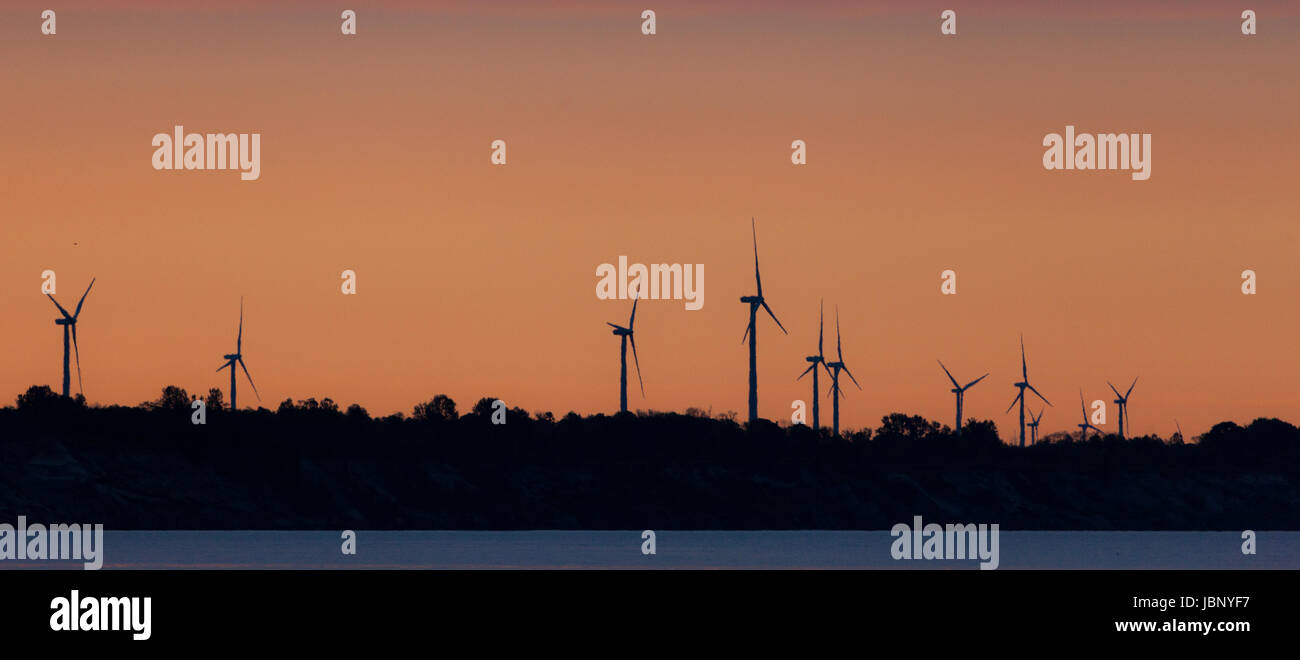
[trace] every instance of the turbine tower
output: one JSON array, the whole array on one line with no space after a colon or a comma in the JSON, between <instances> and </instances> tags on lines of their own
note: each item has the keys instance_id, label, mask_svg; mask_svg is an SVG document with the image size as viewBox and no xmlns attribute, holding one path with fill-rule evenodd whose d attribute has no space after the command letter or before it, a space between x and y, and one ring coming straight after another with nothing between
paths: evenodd
<instances>
[{"instance_id":1,"label":"turbine tower","mask_svg":"<svg viewBox=\"0 0 1300 660\"><path fill-rule=\"evenodd\" d=\"M1037 443L1038 434L1038 428L1042 417L1046 408L1042 408L1037 416L1033 416L1032 412L1030 413L1032 420L1028 425L1031 431L1031 440L1030 442L1031 446Z\"/></svg>"},{"instance_id":2,"label":"turbine tower","mask_svg":"<svg viewBox=\"0 0 1300 660\"><path fill-rule=\"evenodd\" d=\"M73 313L69 314L57 301L51 294L46 294L62 314L62 318L56 319L55 324L63 327L62 396L69 397L70 393L69 338L71 332L72 349L76 355L79 392L82 392L82 381L79 363L79 350L77 343L76 324L84 302L91 288L95 282L95 277L92 281L79 301Z\"/></svg>"},{"instance_id":3,"label":"turbine tower","mask_svg":"<svg viewBox=\"0 0 1300 660\"><path fill-rule=\"evenodd\" d=\"M1028 382L1027 371L1027 363L1023 341L1023 335L1021 335L1020 341L1022 353L1022 381L1013 385L1019 390L1015 399L1011 403L1006 412L1009 412L1019 401L1019 422L1020 426L1019 437L1019 445L1022 449L1025 445L1025 389L1030 390L1049 406L1053 405Z\"/></svg>"},{"instance_id":4,"label":"turbine tower","mask_svg":"<svg viewBox=\"0 0 1300 660\"><path fill-rule=\"evenodd\" d=\"M621 338L620 379L620 412L628 412L627 403L627 378L626 357L629 340L631 341L633 354L642 394L644 399L644 388L639 369L639 359L637 355L633 329L637 304L639 297L639 288L638 286L628 326L626 327L607 322L613 329L612 334Z\"/></svg>"},{"instance_id":5,"label":"turbine tower","mask_svg":"<svg viewBox=\"0 0 1300 660\"><path fill-rule=\"evenodd\" d=\"M951 391L955 394L956 402L956 423L955 430L957 435L961 435L963 403L965 391L989 375L988 373L962 387L958 382L946 368L941 361L937 360L954 386Z\"/></svg>"},{"instance_id":6,"label":"turbine tower","mask_svg":"<svg viewBox=\"0 0 1300 660\"><path fill-rule=\"evenodd\" d=\"M1089 421L1082 391L1080 389L1080 395L1081 411L1083 415L1083 423L1077 425L1081 430L1081 441L1087 441L1087 430L1090 428L1096 431L1100 437L1104 432L1102 430L1092 425Z\"/></svg>"},{"instance_id":7,"label":"turbine tower","mask_svg":"<svg viewBox=\"0 0 1300 660\"><path fill-rule=\"evenodd\" d=\"M1119 410L1118 424L1119 430L1119 435L1121 439L1125 439L1125 422L1127 410L1128 399L1137 381L1136 376L1129 389L1122 396L1119 392L1108 380L1107 383L1114 392L1117 398L1113 402L1118 404Z\"/></svg>"},{"instance_id":8,"label":"turbine tower","mask_svg":"<svg viewBox=\"0 0 1300 660\"><path fill-rule=\"evenodd\" d=\"M843 394L839 384L839 375L841 371L846 372L860 391L862 389L843 360L839 324L838 305L836 311L837 353L837 360L826 365L832 370L832 386L830 392L833 399L833 436L839 438L839 399Z\"/></svg>"},{"instance_id":9,"label":"turbine tower","mask_svg":"<svg viewBox=\"0 0 1300 660\"><path fill-rule=\"evenodd\" d=\"M757 401L756 344L756 333L757 311L760 306L771 316L783 333L788 334L763 297L758 261L758 256L756 240L756 227L752 218L751 220L755 260L755 274L757 294L752 296L741 296L740 301L750 305L749 322L745 334L742 338L742 344L747 337L749 341L748 417L749 423L752 424L758 420Z\"/></svg>"},{"instance_id":10,"label":"turbine tower","mask_svg":"<svg viewBox=\"0 0 1300 660\"><path fill-rule=\"evenodd\" d=\"M814 431L819 431L819 384L817 367L820 363L830 376L830 369L826 365L823 348L824 312L824 304L819 309L819 332L818 355L806 356L805 360L811 364L795 381L812 372L813 403L812 414Z\"/></svg>"},{"instance_id":11,"label":"turbine tower","mask_svg":"<svg viewBox=\"0 0 1300 660\"><path fill-rule=\"evenodd\" d=\"M259 401L260 397L242 358L242 304L243 300L241 296L239 329L237 337L237 348L235 353L222 356L228 361L216 370L218 372L226 368L230 368L231 383L230 388L230 411L237 411L236 372L235 367L236 363L242 368Z\"/></svg>"}]
</instances>

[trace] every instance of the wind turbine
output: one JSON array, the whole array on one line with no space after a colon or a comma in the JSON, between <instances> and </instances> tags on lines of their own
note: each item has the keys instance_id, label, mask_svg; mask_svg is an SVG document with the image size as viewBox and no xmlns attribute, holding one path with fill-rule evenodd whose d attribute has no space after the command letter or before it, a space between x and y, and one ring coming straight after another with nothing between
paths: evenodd
<instances>
[{"instance_id":1,"label":"wind turbine","mask_svg":"<svg viewBox=\"0 0 1300 660\"><path fill-rule=\"evenodd\" d=\"M937 360L954 386L951 391L955 394L956 402L956 423L955 430L957 435L961 435L962 419L962 413L965 391L989 375L988 373L962 387L958 382L946 368L941 361Z\"/></svg>"},{"instance_id":2,"label":"wind turbine","mask_svg":"<svg viewBox=\"0 0 1300 660\"><path fill-rule=\"evenodd\" d=\"M642 394L644 399L644 388L639 369L639 359L636 351L633 328L637 304L639 299L639 288L638 286L628 326L624 327L608 322L606 324L614 328L612 334L621 337L620 380L620 412L627 412L627 379L626 356L629 340L631 341L633 353Z\"/></svg>"},{"instance_id":3,"label":"wind turbine","mask_svg":"<svg viewBox=\"0 0 1300 660\"><path fill-rule=\"evenodd\" d=\"M839 324L838 305L836 311L837 353L837 360L826 365L831 369L833 383L830 392L833 399L833 437L839 437L839 399L843 394L839 384L839 375L841 371L846 372L860 391L862 389L843 360Z\"/></svg>"},{"instance_id":4,"label":"wind turbine","mask_svg":"<svg viewBox=\"0 0 1300 660\"><path fill-rule=\"evenodd\" d=\"M1181 427L1176 418L1175 417L1175 422L1180 441L1181 442L1186 443L1186 439L1182 431L1181 432Z\"/></svg>"},{"instance_id":5,"label":"wind turbine","mask_svg":"<svg viewBox=\"0 0 1300 660\"><path fill-rule=\"evenodd\" d=\"M1019 416L1020 430L1019 439L1021 448L1025 447L1025 390L1027 389L1031 391L1051 407L1052 404L1028 382L1027 371L1027 362L1025 354L1022 334L1020 340L1022 352L1022 381L1014 384L1019 390L1016 397L1011 403L1006 412L1009 412L1019 401Z\"/></svg>"},{"instance_id":6,"label":"wind turbine","mask_svg":"<svg viewBox=\"0 0 1300 660\"><path fill-rule=\"evenodd\" d=\"M72 348L76 355L79 392L82 392L82 381L79 363L79 350L77 343L76 324L84 302L91 288L95 282L95 277L92 281L79 301L75 309L74 313L70 314L59 304L51 294L46 294L59 310L64 318L56 319L55 324L63 327L63 362L62 395L66 397L70 396L69 340L69 334L71 333Z\"/></svg>"},{"instance_id":7,"label":"wind turbine","mask_svg":"<svg viewBox=\"0 0 1300 660\"><path fill-rule=\"evenodd\" d=\"M236 372L235 368L236 362L242 368L259 401L260 397L242 358L242 305L243 299L241 296L239 330L237 338L237 348L235 353L222 356L228 361L216 370L218 372L228 367L230 371L231 382L230 389L230 410L237 410L236 385Z\"/></svg>"},{"instance_id":8,"label":"wind turbine","mask_svg":"<svg viewBox=\"0 0 1300 660\"><path fill-rule=\"evenodd\" d=\"M753 296L741 296L740 301L750 305L749 323L741 342L744 343L746 336L749 340L748 422L752 424L758 420L757 403L756 344L756 329L757 311L760 306L771 316L783 333L788 334L763 297L758 261L758 256L756 240L756 226L751 218L751 227L753 238L755 261L755 274L757 294Z\"/></svg>"},{"instance_id":9,"label":"wind turbine","mask_svg":"<svg viewBox=\"0 0 1300 660\"><path fill-rule=\"evenodd\" d=\"M1108 381L1107 382L1117 397L1113 402L1119 405L1119 416L1118 420L1119 434L1121 439L1125 438L1125 420L1126 416L1128 399L1131 392L1137 381L1136 376L1134 381L1125 394L1121 395L1118 390Z\"/></svg>"},{"instance_id":10,"label":"wind turbine","mask_svg":"<svg viewBox=\"0 0 1300 660\"><path fill-rule=\"evenodd\" d=\"M1077 425L1081 430L1081 441L1086 441L1087 437L1086 433L1089 428L1096 430L1099 436L1105 434L1102 430L1092 425L1089 421L1082 391L1080 389L1080 395L1081 411L1083 415L1083 423Z\"/></svg>"},{"instance_id":11,"label":"wind turbine","mask_svg":"<svg viewBox=\"0 0 1300 660\"><path fill-rule=\"evenodd\" d=\"M1042 417L1045 411L1044 407L1037 416L1033 416L1032 412L1030 413L1032 420L1028 425L1031 431L1031 445L1037 444L1037 434L1039 425Z\"/></svg>"},{"instance_id":12,"label":"wind turbine","mask_svg":"<svg viewBox=\"0 0 1300 660\"><path fill-rule=\"evenodd\" d=\"M805 360L811 364L796 380L811 372L813 376L812 384L813 390L813 431L819 430L819 384L817 367L820 363L830 376L830 369L826 365L823 348L824 312L824 304L819 310L819 332L818 355L806 356Z\"/></svg>"}]
</instances>

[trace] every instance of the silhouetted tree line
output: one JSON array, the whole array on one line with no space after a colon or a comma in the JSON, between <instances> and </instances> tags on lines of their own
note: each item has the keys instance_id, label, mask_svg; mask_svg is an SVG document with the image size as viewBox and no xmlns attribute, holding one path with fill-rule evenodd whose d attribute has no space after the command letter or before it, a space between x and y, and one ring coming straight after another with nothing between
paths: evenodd
<instances>
[{"instance_id":1,"label":"silhouetted tree line","mask_svg":"<svg viewBox=\"0 0 1300 660\"><path fill-rule=\"evenodd\" d=\"M734 413L714 416L705 411L581 416L507 408L504 424L493 424L495 397L483 397L464 413L443 394L415 406L410 415L372 416L356 403L343 409L331 399L284 400L276 409L229 411L215 388L206 394L206 425L191 424L195 395L170 385L156 399L137 406L89 407L84 400L59 397L47 387L33 387L17 398L16 407L0 408L0 501L12 514L52 520L102 522L111 528L432 529L886 529L917 514L935 520L1000 523L1006 529L1300 529L1300 429L1277 419L1259 419L1244 427L1223 421L1191 443L1148 436L1123 440L1112 434L1079 442L1062 433L1025 450L1002 443L993 421L969 419L960 434L937 422L898 413L885 415L877 428L852 431L840 438L802 426L738 425Z\"/></svg>"}]
</instances>

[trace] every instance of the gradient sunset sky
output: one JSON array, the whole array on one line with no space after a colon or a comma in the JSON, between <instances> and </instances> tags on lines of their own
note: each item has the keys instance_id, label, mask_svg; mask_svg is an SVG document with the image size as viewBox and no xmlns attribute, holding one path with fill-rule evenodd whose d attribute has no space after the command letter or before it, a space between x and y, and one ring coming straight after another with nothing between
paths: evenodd
<instances>
[{"instance_id":1,"label":"gradient sunset sky","mask_svg":"<svg viewBox=\"0 0 1300 660\"><path fill-rule=\"evenodd\" d=\"M245 296L244 356L267 407L313 395L387 414L447 392L465 409L487 394L532 411L615 412L618 404L618 342L604 322L625 323L631 302L597 300L595 268L626 254L631 262L705 264L704 309L688 312L681 301L643 301L635 328L647 395L629 392L634 409L746 411L746 308L737 297L753 293L750 217L756 218L765 294L790 334L759 320L760 414L788 421L793 399L812 401L808 380L794 382L816 344L818 299L825 298L832 355L834 307L840 306L846 360L865 390L848 389L841 425L874 426L892 410L952 423L952 397L938 357L964 382L992 372L966 395L966 415L995 420L1005 440L1014 436L1019 333L1024 332L1032 383L1052 401L1041 431L1075 430L1080 387L1090 402L1141 376L1130 405L1134 433L1203 433L1213 422L1271 416L1300 422L1300 263L1297 259L1296 155L1300 150L1300 9L1284 2L1073 3L1055 2L693 2L309 3L87 2L19 2L0 8L0 200L0 338L7 349L0 396L7 403L33 383L59 387L62 344L56 310L40 292L42 270L57 271L59 301L70 308L93 276L98 278L78 325L85 394L93 404L138 404L172 383L194 392L229 387L220 356L233 351L240 296ZM245 183L233 172L153 171L151 136L179 124L198 132L261 132L261 180ZM1121 172L1053 172L1042 169L1043 136L1071 124L1082 132L1152 133L1152 177L1137 183ZM1259 14L1259 35L1242 36L1240 13L1247 6ZM958 36L939 35L941 10L958 11ZM340 35L340 11L358 11L358 36ZM489 144L507 140L509 165L492 167ZM941 296L939 273L956 270L959 295ZM657 10L658 35L642 36L640 11ZM58 35L40 34L40 12L57 10ZM339 293L344 268L358 273L358 296ZM808 165L789 163L794 138L808 142ZM1244 269L1258 272L1258 296L1239 292ZM240 403L257 403L241 383Z\"/></svg>"}]
</instances>

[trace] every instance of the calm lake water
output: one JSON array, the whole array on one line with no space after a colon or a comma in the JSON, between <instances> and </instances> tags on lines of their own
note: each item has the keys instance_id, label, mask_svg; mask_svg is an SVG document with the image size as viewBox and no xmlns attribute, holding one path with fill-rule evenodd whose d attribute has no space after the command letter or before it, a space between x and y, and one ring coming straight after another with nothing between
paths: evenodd
<instances>
[{"instance_id":1,"label":"calm lake water","mask_svg":"<svg viewBox=\"0 0 1300 660\"><path fill-rule=\"evenodd\" d=\"M357 531L357 555L342 555L340 531L105 531L104 569L601 569L976 569L976 560L894 560L889 550L894 539L887 531L656 531L656 555L642 555L641 531ZM1256 556L1242 555L1240 532L1051 532L1005 531L999 534L1000 569L1300 569L1300 532L1258 532ZM26 562L3 560L0 568L81 568L80 562Z\"/></svg>"}]
</instances>

